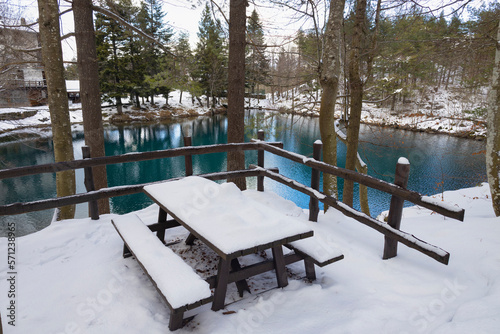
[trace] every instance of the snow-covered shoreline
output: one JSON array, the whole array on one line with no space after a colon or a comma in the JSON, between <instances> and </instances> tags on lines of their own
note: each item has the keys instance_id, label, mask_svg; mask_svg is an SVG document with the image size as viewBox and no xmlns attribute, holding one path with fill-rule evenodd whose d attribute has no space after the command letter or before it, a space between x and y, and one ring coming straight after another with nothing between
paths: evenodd
<instances>
[{"instance_id":1,"label":"snow-covered shoreline","mask_svg":"<svg viewBox=\"0 0 500 334\"><path fill-rule=\"evenodd\" d=\"M230 284L226 309L217 313L204 308L180 333L454 333L496 333L500 325L500 268L499 264L500 232L500 218L494 216L487 183L479 187L444 192L445 200L466 209L465 222L448 219L420 207L404 208L402 229L450 252L450 265L445 266L400 244L398 258L382 261L383 235L333 210L319 217L319 222L312 224L316 235L322 236L325 243L339 248L345 256L344 260L317 270L318 278L313 284L303 280L304 268L300 263L289 266L289 287L276 290L274 273L260 275L249 281L252 292L240 299L234 284ZM0 292L6 296L0 302L4 333L117 333L128 334L143 333L146 328L148 334L167 332L169 311L134 259L122 259L122 241L110 223L114 215L105 215L98 221L82 219L54 222L47 229L16 239L16 296L15 327L9 325L7 292L9 288L7 262L0 262ZM175 246L175 252L182 256L200 273L213 271L213 258L202 245L190 248L181 243ZM307 220L307 214L292 203L265 192L276 208L299 219ZM146 223L156 221L157 205L136 212ZM180 227L167 232L168 240L182 240L188 233ZM5 255L8 239L0 238L0 248ZM259 254L243 258L242 265L249 264Z\"/></svg>"},{"instance_id":2,"label":"snow-covered shoreline","mask_svg":"<svg viewBox=\"0 0 500 334\"><path fill-rule=\"evenodd\" d=\"M471 101L461 103L457 102L447 91L434 94L431 100L415 104L412 110L392 111L388 108L380 108L368 103L364 105L362 115L362 123L372 125L415 131L450 135L469 139L484 140L486 133L486 126L484 116L463 115L463 110L477 108L482 102ZM148 104L142 105L141 110L137 110L127 103L128 99L123 99L124 105L123 115L118 115L114 106L103 106L102 111L104 124L147 124L187 117L197 117L215 113L205 106L200 106L196 100L192 105L190 94L184 93L183 102L179 102L180 91L175 91L170 94L167 107L163 97L156 97L154 108ZM0 138L4 137L23 136L29 135L50 136L50 114L47 106L39 107L7 108L0 108ZM294 104L291 100L277 99L273 102L269 97L263 100L251 99L246 99L246 107L268 113L275 112L313 117L319 117L319 105L310 108L304 95L300 95L299 101ZM72 104L70 108L70 118L73 131L82 131L83 118L80 104ZM20 115L18 119L9 120L3 119L2 115ZM337 105L336 118L342 118L342 110ZM215 112L225 112L222 107ZM302 108L295 106L299 104L304 104ZM22 116L23 112L27 117Z\"/></svg>"}]
</instances>

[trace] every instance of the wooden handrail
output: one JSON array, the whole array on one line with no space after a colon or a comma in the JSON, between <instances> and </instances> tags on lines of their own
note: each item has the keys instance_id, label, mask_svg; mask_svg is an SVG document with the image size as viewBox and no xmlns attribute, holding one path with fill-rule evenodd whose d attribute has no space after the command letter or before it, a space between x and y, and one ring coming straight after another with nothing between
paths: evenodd
<instances>
[{"instance_id":1,"label":"wooden handrail","mask_svg":"<svg viewBox=\"0 0 500 334\"><path fill-rule=\"evenodd\" d=\"M294 180L266 169L258 168L261 171L268 177L291 188L301 192L305 194L316 198L323 203L328 205L336 209L341 212L346 216L353 218L357 221L362 223L393 239L430 257L441 263L448 265L450 254L444 250L436 246L429 244L413 235L394 228L385 223L375 219L361 212L354 209L330 196L324 194L310 187L304 185Z\"/></svg>"},{"instance_id":2,"label":"wooden handrail","mask_svg":"<svg viewBox=\"0 0 500 334\"><path fill-rule=\"evenodd\" d=\"M463 209L452 210L442 205L423 200L422 195L417 192L405 189L393 184L373 177L335 166L295 153L284 150L281 143L269 143L256 140L248 143L237 143L195 146L190 146L164 150L145 152L130 153L117 156L101 157L33 166L27 166L0 170L0 179L45 173L52 173L67 170L103 165L133 162L157 159L181 156L207 154L243 150L256 150L260 148L274 154L305 165L317 170L328 173L363 184L374 189L380 190L436 212L447 217L463 221L465 213Z\"/></svg>"},{"instance_id":3,"label":"wooden handrail","mask_svg":"<svg viewBox=\"0 0 500 334\"><path fill-rule=\"evenodd\" d=\"M408 190L396 185L376 178L343 168L327 164L321 161L316 160L297 153L290 152L275 146L269 145L264 142L257 142L263 149L269 152L288 159L305 165L323 172L344 178L362 184L374 189L380 190L436 212L444 216L462 221L464 220L465 210L461 209L453 210L442 205L432 203L425 201L420 193L414 191Z\"/></svg>"},{"instance_id":4,"label":"wooden handrail","mask_svg":"<svg viewBox=\"0 0 500 334\"><path fill-rule=\"evenodd\" d=\"M0 170L0 179L10 178L45 173L51 173L74 169L104 165L142 161L182 156L191 155L196 155L227 152L232 151L257 150L259 143L253 142L248 142L246 143L236 143L196 146L190 146L171 149L145 152L137 152L114 156L97 157L88 159L84 159L32 166L26 166Z\"/></svg>"},{"instance_id":5,"label":"wooden handrail","mask_svg":"<svg viewBox=\"0 0 500 334\"><path fill-rule=\"evenodd\" d=\"M104 188L94 191L67 196L36 201L20 203L14 203L0 206L0 216L13 215L56 208L64 206L78 204L101 199L141 193L144 186L162 182L165 182L165 180L153 182L133 185ZM197 175L213 180L222 180L231 177L253 177L262 175L262 171L255 169L244 170L203 174ZM183 177L166 180L172 181Z\"/></svg>"}]
</instances>

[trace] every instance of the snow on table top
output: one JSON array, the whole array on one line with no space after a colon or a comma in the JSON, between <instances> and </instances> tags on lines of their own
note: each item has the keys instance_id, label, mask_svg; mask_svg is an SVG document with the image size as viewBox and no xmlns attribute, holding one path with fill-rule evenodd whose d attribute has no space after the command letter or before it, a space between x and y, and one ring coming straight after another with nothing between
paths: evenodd
<instances>
[{"instance_id":1,"label":"snow on table top","mask_svg":"<svg viewBox=\"0 0 500 334\"><path fill-rule=\"evenodd\" d=\"M145 191L176 216L225 254L230 254L243 250L312 231L305 223L294 217L287 216L280 212L260 203L240 190L232 183L218 184L207 179L195 176L191 176L184 179L156 184L144 187Z\"/></svg>"},{"instance_id":2,"label":"snow on table top","mask_svg":"<svg viewBox=\"0 0 500 334\"><path fill-rule=\"evenodd\" d=\"M136 257L147 270L149 275L155 282L173 308L179 308L186 305L191 304L211 296L211 291L208 283L195 273L191 267L184 262L184 260L163 244L140 219L137 215L133 214L119 217L113 219L113 223L120 234Z\"/></svg>"}]
</instances>

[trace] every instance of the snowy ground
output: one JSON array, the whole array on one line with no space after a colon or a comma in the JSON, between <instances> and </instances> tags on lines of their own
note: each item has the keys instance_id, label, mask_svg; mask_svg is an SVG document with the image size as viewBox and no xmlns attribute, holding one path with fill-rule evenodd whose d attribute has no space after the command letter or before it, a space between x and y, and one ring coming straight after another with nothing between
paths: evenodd
<instances>
[{"instance_id":1,"label":"snowy ground","mask_svg":"<svg viewBox=\"0 0 500 334\"><path fill-rule=\"evenodd\" d=\"M318 223L314 224L316 235L321 235L325 242L342 250L346 259L317 270L318 280L312 284L303 280L304 270L300 263L289 266L289 286L283 289L273 289L275 283L272 272L250 279L252 293L240 300L232 283L227 300L230 304L222 311L202 310L180 333L468 333L497 333L500 326L500 218L495 218L491 206L488 185L444 193L444 199L466 209L465 222L454 221L419 207L411 207L404 210L402 229L450 252L450 264L446 266L400 244L398 258L382 261L383 238L381 234L332 210L321 216ZM105 215L98 222L85 219L56 222L44 230L17 239L16 255L15 310L15 327L9 325L7 292L9 287L6 255L0 263L0 310L5 333L119 333L124 334L146 333L151 334L167 332L169 313L152 285L134 260L121 258L122 242L110 222L114 215ZM198 244L191 248L179 243L174 248L202 275L213 272L215 258L205 246ZM275 207L290 215L306 220L306 214L290 202L277 198L271 193L265 193L265 200L275 200ZM153 206L137 213L144 220L151 223L156 220L157 207ZM179 240L188 234L180 227L168 232L168 239ZM7 254L7 238L0 238L0 254ZM245 264L268 253L244 258Z\"/></svg>"},{"instance_id":2,"label":"snowy ground","mask_svg":"<svg viewBox=\"0 0 500 334\"><path fill-rule=\"evenodd\" d=\"M365 103L363 107L362 121L369 124L376 124L428 131L454 134L473 138L486 136L486 130L484 109L485 103L485 92L481 91L467 98L464 97L464 93L453 89L447 90L441 89L414 97L414 102L403 105L397 104L395 110L391 111L389 107L382 108L372 103ZM206 106L205 99L202 107L197 100L193 105L189 93L184 92L182 102L179 102L180 91L173 91L169 96L169 107L165 108L165 99L159 96L155 98L155 106L151 107L148 103L142 105L142 110L136 110L129 105L124 106L125 117L122 121L135 122L148 121L160 119L203 115L210 114L210 110ZM37 112L33 115L22 119L0 121L0 138L5 135L15 135L16 131L31 132L41 134L40 130L32 131L33 127L43 127L46 135L50 136L50 114L47 106L40 107L8 108L0 108L0 115L8 113L19 114L25 112ZM297 113L308 116L319 116L319 104L311 103L312 99L305 94L299 94L294 100L282 98L273 100L270 95L265 100L245 99L246 107L269 109L284 112L290 112L293 106ZM72 104L70 108L70 117L73 131L82 131L82 117L81 104ZM113 117L116 113L116 108L111 106L103 106L102 110L104 123L113 122ZM341 105L337 105L336 117L340 118L342 114ZM129 103L128 99L123 99L124 104Z\"/></svg>"}]
</instances>

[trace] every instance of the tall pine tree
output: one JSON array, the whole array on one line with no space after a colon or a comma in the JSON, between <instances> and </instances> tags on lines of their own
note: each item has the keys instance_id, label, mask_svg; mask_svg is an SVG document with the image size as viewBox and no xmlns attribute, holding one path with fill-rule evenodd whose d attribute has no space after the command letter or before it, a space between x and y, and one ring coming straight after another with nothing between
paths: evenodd
<instances>
[{"instance_id":1,"label":"tall pine tree","mask_svg":"<svg viewBox=\"0 0 500 334\"><path fill-rule=\"evenodd\" d=\"M189 42L189 34L185 33L181 33L175 48L175 53L178 57L176 63L176 88L180 90L180 94L179 103L182 103L182 96L184 91L190 91L190 87L192 80L190 79L191 65L193 58Z\"/></svg>"},{"instance_id":2,"label":"tall pine tree","mask_svg":"<svg viewBox=\"0 0 500 334\"><path fill-rule=\"evenodd\" d=\"M122 114L122 105L121 98L130 92L134 86L134 74L132 70L132 57L130 43L132 39L132 34L116 21L96 12L95 27L96 25L96 45L99 64L100 88L102 93L107 97L115 100L118 114ZM132 22L139 8L133 6L131 0L120 0L116 3L108 2L110 6L109 10L114 12L126 21Z\"/></svg>"},{"instance_id":3,"label":"tall pine tree","mask_svg":"<svg viewBox=\"0 0 500 334\"><path fill-rule=\"evenodd\" d=\"M207 4L202 14L202 18L199 24L199 30L198 34L199 40L195 51L196 63L196 68L193 74L198 81L204 92L207 97L207 106L215 107L216 102L214 97L222 95L224 90L227 85L227 49L224 42L223 33L219 21L213 19L208 4Z\"/></svg>"},{"instance_id":4,"label":"tall pine tree","mask_svg":"<svg viewBox=\"0 0 500 334\"><path fill-rule=\"evenodd\" d=\"M269 61L265 54L265 43L263 27L257 12L256 12L255 8L248 20L247 29L246 67L246 86L250 89L250 93L255 95L255 89L259 84L264 85L269 84L269 69L270 71Z\"/></svg>"},{"instance_id":5,"label":"tall pine tree","mask_svg":"<svg viewBox=\"0 0 500 334\"><path fill-rule=\"evenodd\" d=\"M163 71L168 62L166 58L170 56L164 50L151 42L143 41L140 44L140 56L139 60L140 64L136 64L138 69L143 69L142 76L144 80L141 86L141 93L145 96L150 96L152 105L154 102L154 94L163 93L157 84L150 84L154 82L149 78L153 78ZM160 0L143 0L137 18L137 26L144 32L162 43L167 47L173 34L172 29L166 26L164 20L166 14L163 10Z\"/></svg>"}]
</instances>

